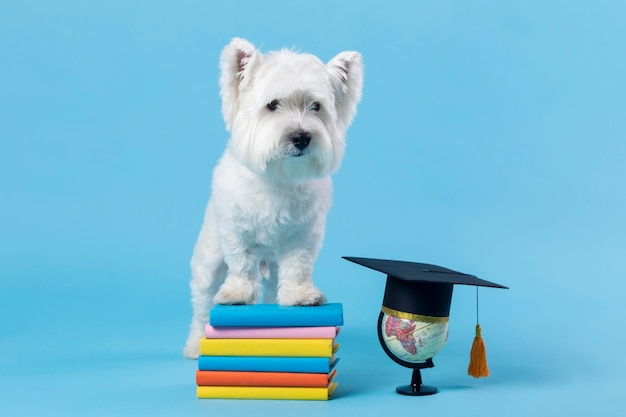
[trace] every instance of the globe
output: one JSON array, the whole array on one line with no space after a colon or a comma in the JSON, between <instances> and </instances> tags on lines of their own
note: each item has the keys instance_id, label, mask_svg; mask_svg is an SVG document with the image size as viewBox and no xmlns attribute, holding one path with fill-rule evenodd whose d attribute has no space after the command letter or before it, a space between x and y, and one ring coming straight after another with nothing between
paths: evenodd
<instances>
[{"instance_id":1,"label":"globe","mask_svg":"<svg viewBox=\"0 0 626 417\"><path fill-rule=\"evenodd\" d=\"M431 317L407 314L410 318L400 316L406 314L401 312L395 315L381 311L378 322L378 335L381 345L388 356L400 365L413 369L411 384L396 387L396 393L413 396L430 395L438 392L437 387L423 385L420 370L434 367L432 359L444 346L448 337L448 317Z\"/></svg>"},{"instance_id":2,"label":"globe","mask_svg":"<svg viewBox=\"0 0 626 417\"><path fill-rule=\"evenodd\" d=\"M412 367L410 364L415 364L423 362L434 357L443 347L447 341L448 333L448 324L447 320L441 320L433 322L420 321L397 317L382 313L379 332L381 342L395 358L399 360L402 365Z\"/></svg>"}]
</instances>

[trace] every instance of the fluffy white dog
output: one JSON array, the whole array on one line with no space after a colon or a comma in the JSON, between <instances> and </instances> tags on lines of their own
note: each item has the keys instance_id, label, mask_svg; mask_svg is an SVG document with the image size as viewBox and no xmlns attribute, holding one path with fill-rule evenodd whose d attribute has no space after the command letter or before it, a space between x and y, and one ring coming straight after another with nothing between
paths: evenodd
<instances>
[{"instance_id":1,"label":"fluffy white dog","mask_svg":"<svg viewBox=\"0 0 626 417\"><path fill-rule=\"evenodd\" d=\"M192 296L193 315L184 355L190 358L198 358L200 341L212 304L250 304L258 302L263 294L264 302L276 302L282 305L318 305L326 300L312 280L313 266L322 244L327 213L331 205L332 187L330 177L339 167L344 153L346 130L351 123L361 96L363 77L363 67L360 53L349 51L340 53L326 65L313 55L284 50L263 54L246 40L235 37L224 49L220 58L222 111L231 139L223 156L214 171L211 197L191 261L192 279L190 284ZM261 280L267 284L262 292Z\"/></svg>"}]
</instances>

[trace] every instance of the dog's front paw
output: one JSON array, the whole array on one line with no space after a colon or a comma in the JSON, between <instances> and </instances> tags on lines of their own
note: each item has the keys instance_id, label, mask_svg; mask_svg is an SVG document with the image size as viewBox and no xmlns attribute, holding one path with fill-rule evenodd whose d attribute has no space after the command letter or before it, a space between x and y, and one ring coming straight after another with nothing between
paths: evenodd
<instances>
[{"instance_id":1,"label":"dog's front paw","mask_svg":"<svg viewBox=\"0 0 626 417\"><path fill-rule=\"evenodd\" d=\"M214 298L214 302L217 304L253 304L257 302L261 293L261 288L258 283L249 279L235 276L229 276L221 286Z\"/></svg>"},{"instance_id":2,"label":"dog's front paw","mask_svg":"<svg viewBox=\"0 0 626 417\"><path fill-rule=\"evenodd\" d=\"M306 283L307 284L293 285L281 285L277 294L277 300L278 304L288 306L294 305L303 306L315 306L324 304L326 300L322 292L312 284Z\"/></svg>"}]
</instances>

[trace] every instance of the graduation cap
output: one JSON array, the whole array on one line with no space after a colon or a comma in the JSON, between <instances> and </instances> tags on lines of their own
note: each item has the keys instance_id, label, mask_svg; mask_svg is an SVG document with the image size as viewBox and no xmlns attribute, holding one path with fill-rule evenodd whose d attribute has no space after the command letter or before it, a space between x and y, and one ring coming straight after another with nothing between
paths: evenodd
<instances>
[{"instance_id":1,"label":"graduation cap","mask_svg":"<svg viewBox=\"0 0 626 417\"><path fill-rule=\"evenodd\" d=\"M387 278L381 311L379 318L379 338L384 351L397 363L414 369L414 380L410 386L398 387L397 391L402 394L415 395L423 395L437 392L436 388L423 386L418 370L434 366L431 359L443 346L447 338L447 327L454 285L467 285L507 289L502 285L481 279L475 276L430 264L390 260L352 257L344 257L344 259L386 274ZM469 374L475 377L489 376L480 326L477 322L475 337L470 358ZM423 339L427 339L433 347L427 350ZM394 348L390 343L391 338L398 347ZM389 337L385 338L385 325ZM419 332L419 338L416 342L415 337ZM428 393L428 389L435 390Z\"/></svg>"}]
</instances>

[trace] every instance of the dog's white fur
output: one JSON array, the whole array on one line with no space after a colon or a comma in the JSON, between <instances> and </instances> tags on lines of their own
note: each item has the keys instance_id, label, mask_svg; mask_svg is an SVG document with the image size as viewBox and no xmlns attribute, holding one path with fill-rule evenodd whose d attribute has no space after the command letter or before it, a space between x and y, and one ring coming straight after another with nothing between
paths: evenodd
<instances>
[{"instance_id":1,"label":"dog's white fur","mask_svg":"<svg viewBox=\"0 0 626 417\"><path fill-rule=\"evenodd\" d=\"M220 58L222 111L231 139L223 156L214 171L211 197L191 261L192 279L190 284L192 296L193 315L184 355L190 358L198 358L200 342L212 303L229 304L249 304L258 302L263 294L263 302L276 302L282 305L318 305L325 301L324 295L312 282L313 266L322 244L327 213L331 205L331 175L339 168L345 149L345 132L354 117L362 93L363 67L360 54L352 51L342 52L325 65L316 56L285 50L263 54L246 40L235 37L224 49ZM265 288L261 289L262 276L267 278Z\"/></svg>"}]
</instances>

